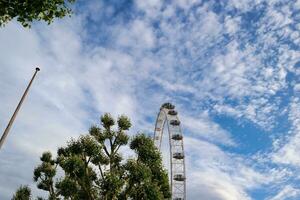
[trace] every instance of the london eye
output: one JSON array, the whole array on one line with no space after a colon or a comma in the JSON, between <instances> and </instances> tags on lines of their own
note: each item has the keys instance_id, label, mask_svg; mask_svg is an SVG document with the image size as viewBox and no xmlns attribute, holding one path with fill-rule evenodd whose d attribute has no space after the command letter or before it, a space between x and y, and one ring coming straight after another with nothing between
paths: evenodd
<instances>
[{"instance_id":1,"label":"london eye","mask_svg":"<svg viewBox=\"0 0 300 200\"><path fill-rule=\"evenodd\" d=\"M161 107L157 117L156 122L154 134L154 142L156 147L161 151L162 140L165 126L168 132L169 137L170 169L170 178L172 197L173 200L182 200L186 199L186 185L185 162L184 147L183 140L183 136L177 111L175 110L175 106L170 103L164 103Z\"/></svg>"}]
</instances>

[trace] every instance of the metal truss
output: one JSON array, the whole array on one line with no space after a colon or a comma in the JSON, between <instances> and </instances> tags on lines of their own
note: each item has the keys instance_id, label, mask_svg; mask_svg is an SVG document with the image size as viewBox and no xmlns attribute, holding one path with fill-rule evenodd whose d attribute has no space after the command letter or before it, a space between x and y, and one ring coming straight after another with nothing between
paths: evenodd
<instances>
[{"instance_id":1,"label":"metal truss","mask_svg":"<svg viewBox=\"0 0 300 200\"><path fill-rule=\"evenodd\" d=\"M164 103L161 107L157 117L154 134L154 142L156 146L160 151L161 148L162 138L165 125L167 125L169 135L170 157L171 188L172 194L172 200L186 200L186 183L185 164L185 160L183 140L183 136L180 125L180 121L177 114L177 111L174 110L176 107L169 103Z\"/></svg>"}]
</instances>

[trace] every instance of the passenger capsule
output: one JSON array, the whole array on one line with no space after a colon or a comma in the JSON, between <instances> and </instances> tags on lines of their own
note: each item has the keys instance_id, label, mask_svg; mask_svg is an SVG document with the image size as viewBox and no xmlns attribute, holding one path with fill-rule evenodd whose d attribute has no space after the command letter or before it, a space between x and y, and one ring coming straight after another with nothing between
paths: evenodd
<instances>
[{"instance_id":1,"label":"passenger capsule","mask_svg":"<svg viewBox=\"0 0 300 200\"><path fill-rule=\"evenodd\" d=\"M172 137L173 140L182 140L183 136L180 134L173 134Z\"/></svg>"},{"instance_id":2,"label":"passenger capsule","mask_svg":"<svg viewBox=\"0 0 300 200\"><path fill-rule=\"evenodd\" d=\"M173 158L178 159L183 159L184 158L184 154L179 152L175 153L173 153Z\"/></svg>"},{"instance_id":3,"label":"passenger capsule","mask_svg":"<svg viewBox=\"0 0 300 200\"><path fill-rule=\"evenodd\" d=\"M174 115L172 116L177 115L177 111L173 110L169 110L168 113L170 115Z\"/></svg>"},{"instance_id":4,"label":"passenger capsule","mask_svg":"<svg viewBox=\"0 0 300 200\"><path fill-rule=\"evenodd\" d=\"M178 120L171 120L170 123L171 125L176 126L180 125L180 121Z\"/></svg>"},{"instance_id":5,"label":"passenger capsule","mask_svg":"<svg viewBox=\"0 0 300 200\"><path fill-rule=\"evenodd\" d=\"M184 181L185 179L185 177L181 174L175 174L173 179L177 181Z\"/></svg>"},{"instance_id":6,"label":"passenger capsule","mask_svg":"<svg viewBox=\"0 0 300 200\"><path fill-rule=\"evenodd\" d=\"M173 109L176 107L170 103L165 103L160 107L163 108L169 109Z\"/></svg>"}]
</instances>

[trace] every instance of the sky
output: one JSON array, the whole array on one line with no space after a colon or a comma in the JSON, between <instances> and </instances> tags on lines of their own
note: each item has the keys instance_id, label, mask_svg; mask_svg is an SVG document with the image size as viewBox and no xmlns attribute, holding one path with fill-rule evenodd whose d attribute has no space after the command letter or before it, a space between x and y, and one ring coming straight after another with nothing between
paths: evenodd
<instances>
[{"instance_id":1,"label":"sky","mask_svg":"<svg viewBox=\"0 0 300 200\"><path fill-rule=\"evenodd\" d=\"M32 187L34 195L44 195L36 189L32 179L34 167L39 163L39 157L43 151L49 150L54 153L58 147L65 145L67 140L86 133L90 125L99 123L99 118L103 113L110 112L115 117L124 114L131 118L133 126L128 134L132 135L142 131L152 136L154 129L155 119L162 103L171 102L176 106L183 129L186 159L187 181L187 199L192 200L300 200L300 0L225 0L220 1L198 0L109 0L79 0L73 5L74 15L57 21L49 26L42 22L35 22L30 29L25 29L14 20L0 29L0 129L4 130L11 115L36 67L41 69L0 153L0 200L9 200L16 189L21 185L27 184ZM163 148L163 156L167 156L167 148Z\"/></svg>"}]
</instances>

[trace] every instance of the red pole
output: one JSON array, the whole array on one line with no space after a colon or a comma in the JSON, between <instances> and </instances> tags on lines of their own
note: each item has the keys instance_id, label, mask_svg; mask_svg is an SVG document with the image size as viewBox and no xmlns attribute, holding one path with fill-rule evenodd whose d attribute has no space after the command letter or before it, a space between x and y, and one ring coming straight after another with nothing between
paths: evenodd
<instances>
[{"instance_id":1,"label":"red pole","mask_svg":"<svg viewBox=\"0 0 300 200\"><path fill-rule=\"evenodd\" d=\"M22 104L24 100L27 95L28 92L35 77L38 71L40 71L40 68L37 67L35 70L35 71L23 95L14 112L5 130L4 131L4 132L0 140L0 150L1 148L2 147L5 140L9 132L9 130L10 130L18 112L19 111Z\"/></svg>"}]
</instances>

